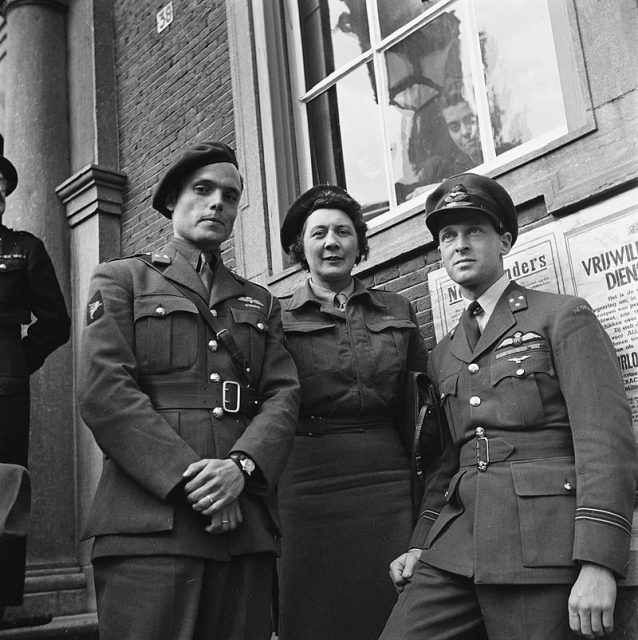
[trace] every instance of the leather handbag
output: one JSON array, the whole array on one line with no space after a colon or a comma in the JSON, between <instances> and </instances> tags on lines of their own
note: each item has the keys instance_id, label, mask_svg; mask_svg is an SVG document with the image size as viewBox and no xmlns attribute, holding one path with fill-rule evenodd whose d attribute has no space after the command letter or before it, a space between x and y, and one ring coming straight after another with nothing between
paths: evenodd
<instances>
[{"instance_id":1,"label":"leather handbag","mask_svg":"<svg viewBox=\"0 0 638 640\"><path fill-rule=\"evenodd\" d=\"M22 466L8 463L0 463L0 543L10 538L25 536L28 530L30 513L31 491L30 477L27 469Z\"/></svg>"},{"instance_id":2,"label":"leather handbag","mask_svg":"<svg viewBox=\"0 0 638 640\"><path fill-rule=\"evenodd\" d=\"M425 468L424 461L428 456L428 441L434 440L439 442L442 426L441 412L436 390L432 382L425 373L417 371L409 371L406 375L403 403L402 420L400 431L403 442L410 456L410 474L412 506L415 523L418 518L424 491L424 480Z\"/></svg>"}]
</instances>

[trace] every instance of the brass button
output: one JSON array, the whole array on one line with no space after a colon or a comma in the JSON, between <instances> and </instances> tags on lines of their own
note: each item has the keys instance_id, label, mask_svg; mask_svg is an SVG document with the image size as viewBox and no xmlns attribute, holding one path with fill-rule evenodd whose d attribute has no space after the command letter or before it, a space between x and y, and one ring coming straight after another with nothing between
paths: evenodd
<instances>
[{"instance_id":1,"label":"brass button","mask_svg":"<svg viewBox=\"0 0 638 640\"><path fill-rule=\"evenodd\" d=\"M564 488L568 491L572 491L573 489L573 485L567 479L564 484Z\"/></svg>"},{"instance_id":2,"label":"brass button","mask_svg":"<svg viewBox=\"0 0 638 640\"><path fill-rule=\"evenodd\" d=\"M223 418L224 414L224 410L220 407L215 407L212 412L214 417L217 419L219 419Z\"/></svg>"},{"instance_id":3,"label":"brass button","mask_svg":"<svg viewBox=\"0 0 638 640\"><path fill-rule=\"evenodd\" d=\"M217 317L218 314L216 310L212 309L211 308L210 312L213 317Z\"/></svg>"},{"instance_id":4,"label":"brass button","mask_svg":"<svg viewBox=\"0 0 638 640\"><path fill-rule=\"evenodd\" d=\"M156 315L162 317L164 317L166 314L166 310L164 307L160 305L161 306L156 307L155 312Z\"/></svg>"},{"instance_id":5,"label":"brass button","mask_svg":"<svg viewBox=\"0 0 638 640\"><path fill-rule=\"evenodd\" d=\"M525 370L524 368L520 368L516 370L516 375L518 376L522 376L525 374Z\"/></svg>"},{"instance_id":6,"label":"brass button","mask_svg":"<svg viewBox=\"0 0 638 640\"><path fill-rule=\"evenodd\" d=\"M209 375L209 380L210 378L211 382L217 383L221 381L221 377L219 373L214 372Z\"/></svg>"},{"instance_id":7,"label":"brass button","mask_svg":"<svg viewBox=\"0 0 638 640\"><path fill-rule=\"evenodd\" d=\"M485 429L481 427L477 427L475 430L475 435L478 437L484 437L485 435Z\"/></svg>"},{"instance_id":8,"label":"brass button","mask_svg":"<svg viewBox=\"0 0 638 640\"><path fill-rule=\"evenodd\" d=\"M7 269L7 265L4 263L0 263L0 269L6 270Z\"/></svg>"},{"instance_id":9,"label":"brass button","mask_svg":"<svg viewBox=\"0 0 638 640\"><path fill-rule=\"evenodd\" d=\"M216 340L210 340L208 343L208 347L212 352L216 352L218 348L218 344Z\"/></svg>"},{"instance_id":10,"label":"brass button","mask_svg":"<svg viewBox=\"0 0 638 640\"><path fill-rule=\"evenodd\" d=\"M256 325L259 330L262 331L265 329L265 326L263 322L258 322L257 325Z\"/></svg>"},{"instance_id":11,"label":"brass button","mask_svg":"<svg viewBox=\"0 0 638 640\"><path fill-rule=\"evenodd\" d=\"M468 365L468 369L469 373L473 374L477 373L480 369L479 365L475 363L472 363Z\"/></svg>"},{"instance_id":12,"label":"brass button","mask_svg":"<svg viewBox=\"0 0 638 640\"><path fill-rule=\"evenodd\" d=\"M470 405L474 407L479 406L481 403L481 398L477 396L471 396L469 400Z\"/></svg>"}]
</instances>

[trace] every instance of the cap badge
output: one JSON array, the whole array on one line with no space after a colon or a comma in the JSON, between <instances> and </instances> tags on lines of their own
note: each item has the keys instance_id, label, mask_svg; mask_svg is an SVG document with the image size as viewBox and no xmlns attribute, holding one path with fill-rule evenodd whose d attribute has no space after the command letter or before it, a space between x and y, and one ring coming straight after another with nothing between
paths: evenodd
<instances>
[{"instance_id":1,"label":"cap badge","mask_svg":"<svg viewBox=\"0 0 638 640\"><path fill-rule=\"evenodd\" d=\"M462 184L456 184L449 193L444 200L445 204L450 204L464 201L469 199L469 195L466 187Z\"/></svg>"}]
</instances>

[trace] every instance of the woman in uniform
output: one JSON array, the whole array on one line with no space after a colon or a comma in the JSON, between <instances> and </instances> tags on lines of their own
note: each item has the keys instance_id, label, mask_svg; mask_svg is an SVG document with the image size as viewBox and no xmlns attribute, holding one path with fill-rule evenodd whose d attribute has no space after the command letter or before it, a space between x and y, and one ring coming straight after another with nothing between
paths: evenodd
<instances>
[{"instance_id":1,"label":"woman in uniform","mask_svg":"<svg viewBox=\"0 0 638 640\"><path fill-rule=\"evenodd\" d=\"M343 188L323 184L309 189L292 204L282 225L281 238L284 250L309 273L309 278L281 301L286 344L297 364L302 394L299 424L291 457L279 486L283 549L280 564L280 640L377 640L397 597L387 576L389 562L407 547L413 526L410 494L409 457L400 435L401 398L407 371L425 370L427 355L410 302L399 294L368 288L352 274L353 267L368 256L367 228L359 205Z\"/></svg>"}]
</instances>

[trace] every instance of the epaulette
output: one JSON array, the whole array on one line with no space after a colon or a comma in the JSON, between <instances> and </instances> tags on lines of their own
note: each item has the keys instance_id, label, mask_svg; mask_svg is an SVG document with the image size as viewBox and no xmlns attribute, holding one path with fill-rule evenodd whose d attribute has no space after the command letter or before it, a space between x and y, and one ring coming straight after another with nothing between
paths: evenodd
<instances>
[{"instance_id":1,"label":"epaulette","mask_svg":"<svg viewBox=\"0 0 638 640\"><path fill-rule=\"evenodd\" d=\"M116 257L109 260L106 262L113 262L133 258L137 258L156 266L164 267L170 265L172 262L172 258L164 253L156 252L143 252L129 255Z\"/></svg>"}]
</instances>

